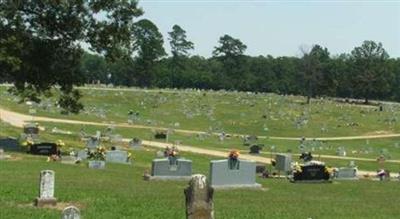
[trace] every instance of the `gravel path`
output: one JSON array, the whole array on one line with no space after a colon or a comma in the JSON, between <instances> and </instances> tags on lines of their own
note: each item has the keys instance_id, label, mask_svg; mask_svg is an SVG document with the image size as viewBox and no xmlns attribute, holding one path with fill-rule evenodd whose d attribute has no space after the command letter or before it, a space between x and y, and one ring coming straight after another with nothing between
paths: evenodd
<instances>
[{"instance_id":1,"label":"gravel path","mask_svg":"<svg viewBox=\"0 0 400 219\"><path fill-rule=\"evenodd\" d=\"M0 108L0 119L14 126L18 127L22 127L28 121L35 121L52 122L72 124L80 124L100 126L107 126L110 124L104 123L91 122L72 120L51 118L45 117L40 117L36 116L34 117L6 110ZM201 148L187 145L179 145L179 150L182 151L211 156L222 157L227 157L227 151L223 151L208 149ZM271 164L271 159L269 158L258 156L254 156L246 154L241 154L241 158L267 164ZM168 146L170 147L173 145L170 143L166 143L150 141L143 140L142 143L143 145L157 148L164 149ZM321 158L343 159L348 160L371 161L376 161L373 159L364 158L342 157L328 155L321 155ZM148 128L150 127L144 126L118 124L115 126L122 127L128 127L137 128L144 127ZM358 174L361 175L369 174L374 176L376 173L372 171L359 171ZM186 130L180 130L186 133L201 133L201 132ZM359 139L360 136L355 136L351 137L346 137L345 140L354 139ZM400 163L400 161L396 160L389 160L385 162ZM132 139L123 139L126 143ZM400 136L400 134L396 134L396 136L391 135L389 136L396 137ZM384 138L389 135L379 135ZM399 176L396 174L392 174L392 176ZM151 127L154 128L160 128L158 127ZM285 138L278 138L281 139L287 139ZM178 130L174 130L178 132Z\"/></svg>"}]
</instances>

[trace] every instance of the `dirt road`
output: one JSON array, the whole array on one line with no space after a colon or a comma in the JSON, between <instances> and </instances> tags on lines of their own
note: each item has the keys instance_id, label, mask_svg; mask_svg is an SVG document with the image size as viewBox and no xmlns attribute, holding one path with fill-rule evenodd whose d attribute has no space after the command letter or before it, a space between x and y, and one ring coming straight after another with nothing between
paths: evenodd
<instances>
[{"instance_id":1,"label":"dirt road","mask_svg":"<svg viewBox=\"0 0 400 219\"><path fill-rule=\"evenodd\" d=\"M122 123L117 124L103 123L94 122L86 121L72 120L53 118L27 115L19 113L14 112L0 108L0 119L13 125L19 127L23 127L25 121L34 121L51 122L71 124L93 125L96 126L106 126L113 125L117 127L130 128L146 129L167 130L167 128L151 126L141 125L133 125ZM369 135L355 136L331 137L306 137L306 139L312 139L324 141L352 140L366 139L370 139L391 138L400 137L400 133L396 133L392 134ZM266 136L258 136L258 138L263 139L267 138L275 140L290 140L297 141L301 140L301 137L288 137ZM174 132L186 134L207 134L207 132L191 130L179 129L174 129ZM246 134L236 134L228 133L232 136L237 137L242 137ZM218 135L221 133L215 133L214 131L213 135Z\"/></svg>"},{"instance_id":2,"label":"dirt road","mask_svg":"<svg viewBox=\"0 0 400 219\"><path fill-rule=\"evenodd\" d=\"M0 108L0 119L14 126L18 127L22 127L26 122L32 120L32 116L21 114L6 110ZM227 151L223 151L207 149L185 145L179 145L179 150L182 151L211 156L222 157L227 157ZM72 124L82 124L100 126L107 126L110 124L104 123L100 123L83 121L60 119L44 117L36 117L36 115L33 119L35 121L52 122ZM251 160L261 163L270 164L272 159L268 158L259 156L254 156L246 154L242 154L241 157L242 159ZM160 142L148 141L144 140L142 143L143 145L163 149L173 146L171 143L164 143ZM343 159L350 160L371 161L375 161L374 159L362 158L346 157L342 157L326 155L321 155L320 158ZM359 171L358 175L363 175L367 174L374 175L376 172L368 171ZM116 126L123 127L137 127L132 125L122 125L120 124ZM400 161L396 160L389 160L385 162L394 163L400 163ZM184 130L185 132L190 133L197 133L189 130ZM122 140L128 143L131 139L125 139Z\"/></svg>"}]
</instances>

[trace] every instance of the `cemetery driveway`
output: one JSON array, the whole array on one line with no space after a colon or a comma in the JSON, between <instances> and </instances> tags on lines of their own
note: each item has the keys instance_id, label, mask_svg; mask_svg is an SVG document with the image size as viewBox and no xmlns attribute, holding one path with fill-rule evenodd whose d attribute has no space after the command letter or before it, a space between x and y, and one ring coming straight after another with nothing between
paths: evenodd
<instances>
[{"instance_id":1,"label":"cemetery driveway","mask_svg":"<svg viewBox=\"0 0 400 219\"><path fill-rule=\"evenodd\" d=\"M105 123L101 123L82 121L62 119L51 118L45 117L34 117L6 110L0 108L0 120L9 123L14 126L18 127L22 127L28 121L33 121L55 122L59 123L80 124L108 126L109 124ZM196 147L185 145L179 145L179 150L182 151L200 154L211 156L222 157L227 157L227 151L221 151ZM271 159L266 157L247 155L249 154L241 154L241 158L248 160L252 160L260 163L271 164ZM143 140L142 143L144 145L157 148L164 149L168 146L169 147L174 146L170 143L167 143ZM325 155L321 155L321 157L336 159L353 159L348 157L341 157ZM377 173L370 171L359 171L359 175L374 175ZM366 160L371 161L374 159L360 158L355 158L352 160ZM391 160L385 162L391 162L400 163L400 161ZM122 140L125 142L128 142L132 139L126 139L126 138ZM354 136L357 140L359 136ZM347 137L346 139L351 139L351 137ZM127 127L135 127L130 125ZM400 136L398 133L396 137ZM191 131L185 130L189 132Z\"/></svg>"},{"instance_id":2,"label":"cemetery driveway","mask_svg":"<svg viewBox=\"0 0 400 219\"><path fill-rule=\"evenodd\" d=\"M168 130L168 128L158 127L154 126L138 125L134 125L123 123L114 124L85 121L63 119L37 116L33 116L14 112L4 109L0 107L0 119L17 127L23 127L26 121L33 121L52 122L70 124L95 125L93 126L107 126L112 125L117 127L130 128L148 129L163 130ZM370 139L391 138L400 137L400 133L393 133L391 134L382 134L354 136L330 137L306 137L307 140L334 141L337 140L361 140ZM257 136L258 138L263 139L267 138L275 140L287 140L300 141L302 137L288 137L266 136ZM174 132L186 134L208 134L207 132L201 131L190 130L180 129L174 129ZM228 133L234 137L242 137L246 134L238 134ZM212 135L219 135L220 133L213 132Z\"/></svg>"}]
</instances>

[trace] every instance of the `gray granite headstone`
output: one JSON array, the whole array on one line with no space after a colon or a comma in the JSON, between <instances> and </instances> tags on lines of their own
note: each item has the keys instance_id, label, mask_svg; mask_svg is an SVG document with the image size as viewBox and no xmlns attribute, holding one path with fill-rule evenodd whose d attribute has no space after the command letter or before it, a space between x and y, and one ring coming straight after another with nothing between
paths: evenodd
<instances>
[{"instance_id":1,"label":"gray granite headstone","mask_svg":"<svg viewBox=\"0 0 400 219\"><path fill-rule=\"evenodd\" d=\"M344 168L339 168L336 174L336 179L345 179L354 180L358 179L357 174L357 168L353 167L342 167Z\"/></svg>"},{"instance_id":2,"label":"gray granite headstone","mask_svg":"<svg viewBox=\"0 0 400 219\"><path fill-rule=\"evenodd\" d=\"M35 124L26 124L23 129L25 134L36 135L40 134L39 133L39 129L37 125Z\"/></svg>"},{"instance_id":3,"label":"gray granite headstone","mask_svg":"<svg viewBox=\"0 0 400 219\"><path fill-rule=\"evenodd\" d=\"M346 156L347 152L346 154L346 151L344 147L339 147L336 152L337 156L342 156L342 157Z\"/></svg>"},{"instance_id":4,"label":"gray granite headstone","mask_svg":"<svg viewBox=\"0 0 400 219\"><path fill-rule=\"evenodd\" d=\"M78 159L74 156L62 156L61 161L61 163L66 164L75 164L77 160Z\"/></svg>"},{"instance_id":5,"label":"gray granite headstone","mask_svg":"<svg viewBox=\"0 0 400 219\"><path fill-rule=\"evenodd\" d=\"M226 159L224 160L215 160L211 161L210 166L210 178L211 186L214 188L261 188L261 185L256 183L256 163L253 161L241 160L237 160L238 163L232 164L230 159Z\"/></svg>"},{"instance_id":6,"label":"gray granite headstone","mask_svg":"<svg viewBox=\"0 0 400 219\"><path fill-rule=\"evenodd\" d=\"M80 219L80 212L78 208L74 206L71 206L67 207L63 210L61 219Z\"/></svg>"},{"instance_id":7,"label":"gray granite headstone","mask_svg":"<svg viewBox=\"0 0 400 219\"><path fill-rule=\"evenodd\" d=\"M171 160L170 158L162 158L158 159L154 159L152 162L151 179L190 179L192 174L192 161L187 159L179 158L175 160Z\"/></svg>"},{"instance_id":8,"label":"gray granite headstone","mask_svg":"<svg viewBox=\"0 0 400 219\"><path fill-rule=\"evenodd\" d=\"M129 143L130 148L133 149L141 149L142 142L143 141L137 138L133 138Z\"/></svg>"},{"instance_id":9,"label":"gray granite headstone","mask_svg":"<svg viewBox=\"0 0 400 219\"><path fill-rule=\"evenodd\" d=\"M130 161L128 159L128 152L124 151L116 150L112 151L107 151L106 154L106 162L117 163L130 164Z\"/></svg>"},{"instance_id":10,"label":"gray granite headstone","mask_svg":"<svg viewBox=\"0 0 400 219\"><path fill-rule=\"evenodd\" d=\"M291 168L292 156L288 154L277 154L275 160L276 160L276 164L275 168L279 171L283 171L287 172L291 170Z\"/></svg>"},{"instance_id":11,"label":"gray granite headstone","mask_svg":"<svg viewBox=\"0 0 400 219\"><path fill-rule=\"evenodd\" d=\"M55 172L51 170L44 170L40 172L40 179L39 196L40 197L36 198L35 205L39 207L41 207L45 205L56 205L56 200L54 197L55 177Z\"/></svg>"},{"instance_id":12,"label":"gray granite headstone","mask_svg":"<svg viewBox=\"0 0 400 219\"><path fill-rule=\"evenodd\" d=\"M95 137L90 137L87 142L86 147L90 149L94 149L100 145L100 139Z\"/></svg>"},{"instance_id":13,"label":"gray granite headstone","mask_svg":"<svg viewBox=\"0 0 400 219\"><path fill-rule=\"evenodd\" d=\"M81 150L77 152L77 158L78 158L82 160L83 160L87 159L88 155L86 150Z\"/></svg>"},{"instance_id":14,"label":"gray granite headstone","mask_svg":"<svg viewBox=\"0 0 400 219\"><path fill-rule=\"evenodd\" d=\"M88 167L92 169L105 169L105 161L97 160L92 160L88 162Z\"/></svg>"},{"instance_id":15,"label":"gray granite headstone","mask_svg":"<svg viewBox=\"0 0 400 219\"><path fill-rule=\"evenodd\" d=\"M157 159L158 158L162 158L165 157L165 153L162 151L157 151L156 154Z\"/></svg>"},{"instance_id":16,"label":"gray granite headstone","mask_svg":"<svg viewBox=\"0 0 400 219\"><path fill-rule=\"evenodd\" d=\"M111 142L114 143L118 143L122 142L122 138L123 139L121 135L117 134L113 135L111 135L110 138Z\"/></svg>"}]
</instances>

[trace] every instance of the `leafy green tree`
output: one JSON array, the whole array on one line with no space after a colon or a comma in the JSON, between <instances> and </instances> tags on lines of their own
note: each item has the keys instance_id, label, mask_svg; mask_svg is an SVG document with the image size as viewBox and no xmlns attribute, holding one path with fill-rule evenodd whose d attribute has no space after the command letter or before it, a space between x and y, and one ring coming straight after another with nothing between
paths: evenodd
<instances>
[{"instance_id":1,"label":"leafy green tree","mask_svg":"<svg viewBox=\"0 0 400 219\"><path fill-rule=\"evenodd\" d=\"M221 82L222 88L229 89L240 89L244 78L248 75L244 75L243 68L245 64L244 53L247 47L246 45L242 43L239 39L236 39L228 35L225 35L219 38L219 46L216 46L213 52L213 57L222 62L223 68L223 72L219 73L219 79Z\"/></svg>"},{"instance_id":2,"label":"leafy green tree","mask_svg":"<svg viewBox=\"0 0 400 219\"><path fill-rule=\"evenodd\" d=\"M138 56L136 59L137 68L136 71L138 83L139 86L151 86L153 81L156 74L155 70L156 70L155 66L157 61L162 57L166 55L166 53L163 47L163 38L156 25L149 20L143 19L135 23L134 34L136 38L135 43L135 47L138 51Z\"/></svg>"},{"instance_id":3,"label":"leafy green tree","mask_svg":"<svg viewBox=\"0 0 400 219\"><path fill-rule=\"evenodd\" d=\"M389 56L383 47L381 43L377 43L373 41L364 41L362 45L353 49L351 53L351 61L352 69L355 73L353 77L353 83L355 91L357 96L365 98L365 103L368 103L370 96L376 96L386 92L391 88L389 87L390 75L387 70L386 61L388 60Z\"/></svg>"},{"instance_id":4,"label":"leafy green tree","mask_svg":"<svg viewBox=\"0 0 400 219\"><path fill-rule=\"evenodd\" d=\"M172 31L167 34L169 34L169 38L171 49L172 56L175 58L185 56L187 57L189 53L189 49L190 50L194 49L194 45L192 42L187 40L186 31L182 29L179 25L175 25L172 27Z\"/></svg>"},{"instance_id":5,"label":"leafy green tree","mask_svg":"<svg viewBox=\"0 0 400 219\"><path fill-rule=\"evenodd\" d=\"M329 61L329 53L327 48L323 48L319 45L314 45L311 50L307 53L303 48L302 51L303 55L302 59L303 65L303 78L304 88L303 92L307 97L307 103L310 103L311 97L314 97L319 90L318 89L320 84L323 80L323 70L324 72L323 64Z\"/></svg>"},{"instance_id":6,"label":"leafy green tree","mask_svg":"<svg viewBox=\"0 0 400 219\"><path fill-rule=\"evenodd\" d=\"M72 86L81 84L84 80L81 73L80 62L83 52L79 43L86 43L90 49L112 60L122 56L129 56L135 50L131 43L134 38L133 31L133 19L142 15L142 11L137 5L137 0L123 0L119 1L103 0L84 1L80 0L65 0L57 1L45 0L41 1L25 0L18 1L6 0L0 0L0 75L10 78L14 83L15 87L14 91L20 95L29 94L26 98L40 102L40 95L46 93L55 85L59 86L62 94L59 101L69 112L78 112L83 106L77 102L81 95ZM67 107L68 103L72 107Z\"/></svg>"},{"instance_id":7,"label":"leafy green tree","mask_svg":"<svg viewBox=\"0 0 400 219\"><path fill-rule=\"evenodd\" d=\"M170 70L169 79L172 87L180 87L184 86L183 79L184 72L188 70L186 67L187 66L186 62L189 54L189 50L194 49L194 44L187 40L186 31L182 29L179 25L174 25L171 32L169 32L169 39L171 48L172 58L169 63L169 68Z\"/></svg>"},{"instance_id":8,"label":"leafy green tree","mask_svg":"<svg viewBox=\"0 0 400 219\"><path fill-rule=\"evenodd\" d=\"M106 83L107 81L107 64L105 59L101 56L95 54L91 54L86 52L82 55L81 60L81 70L80 70L84 76L85 80L85 82L89 84L93 83L97 83L98 81L101 83Z\"/></svg>"}]
</instances>

